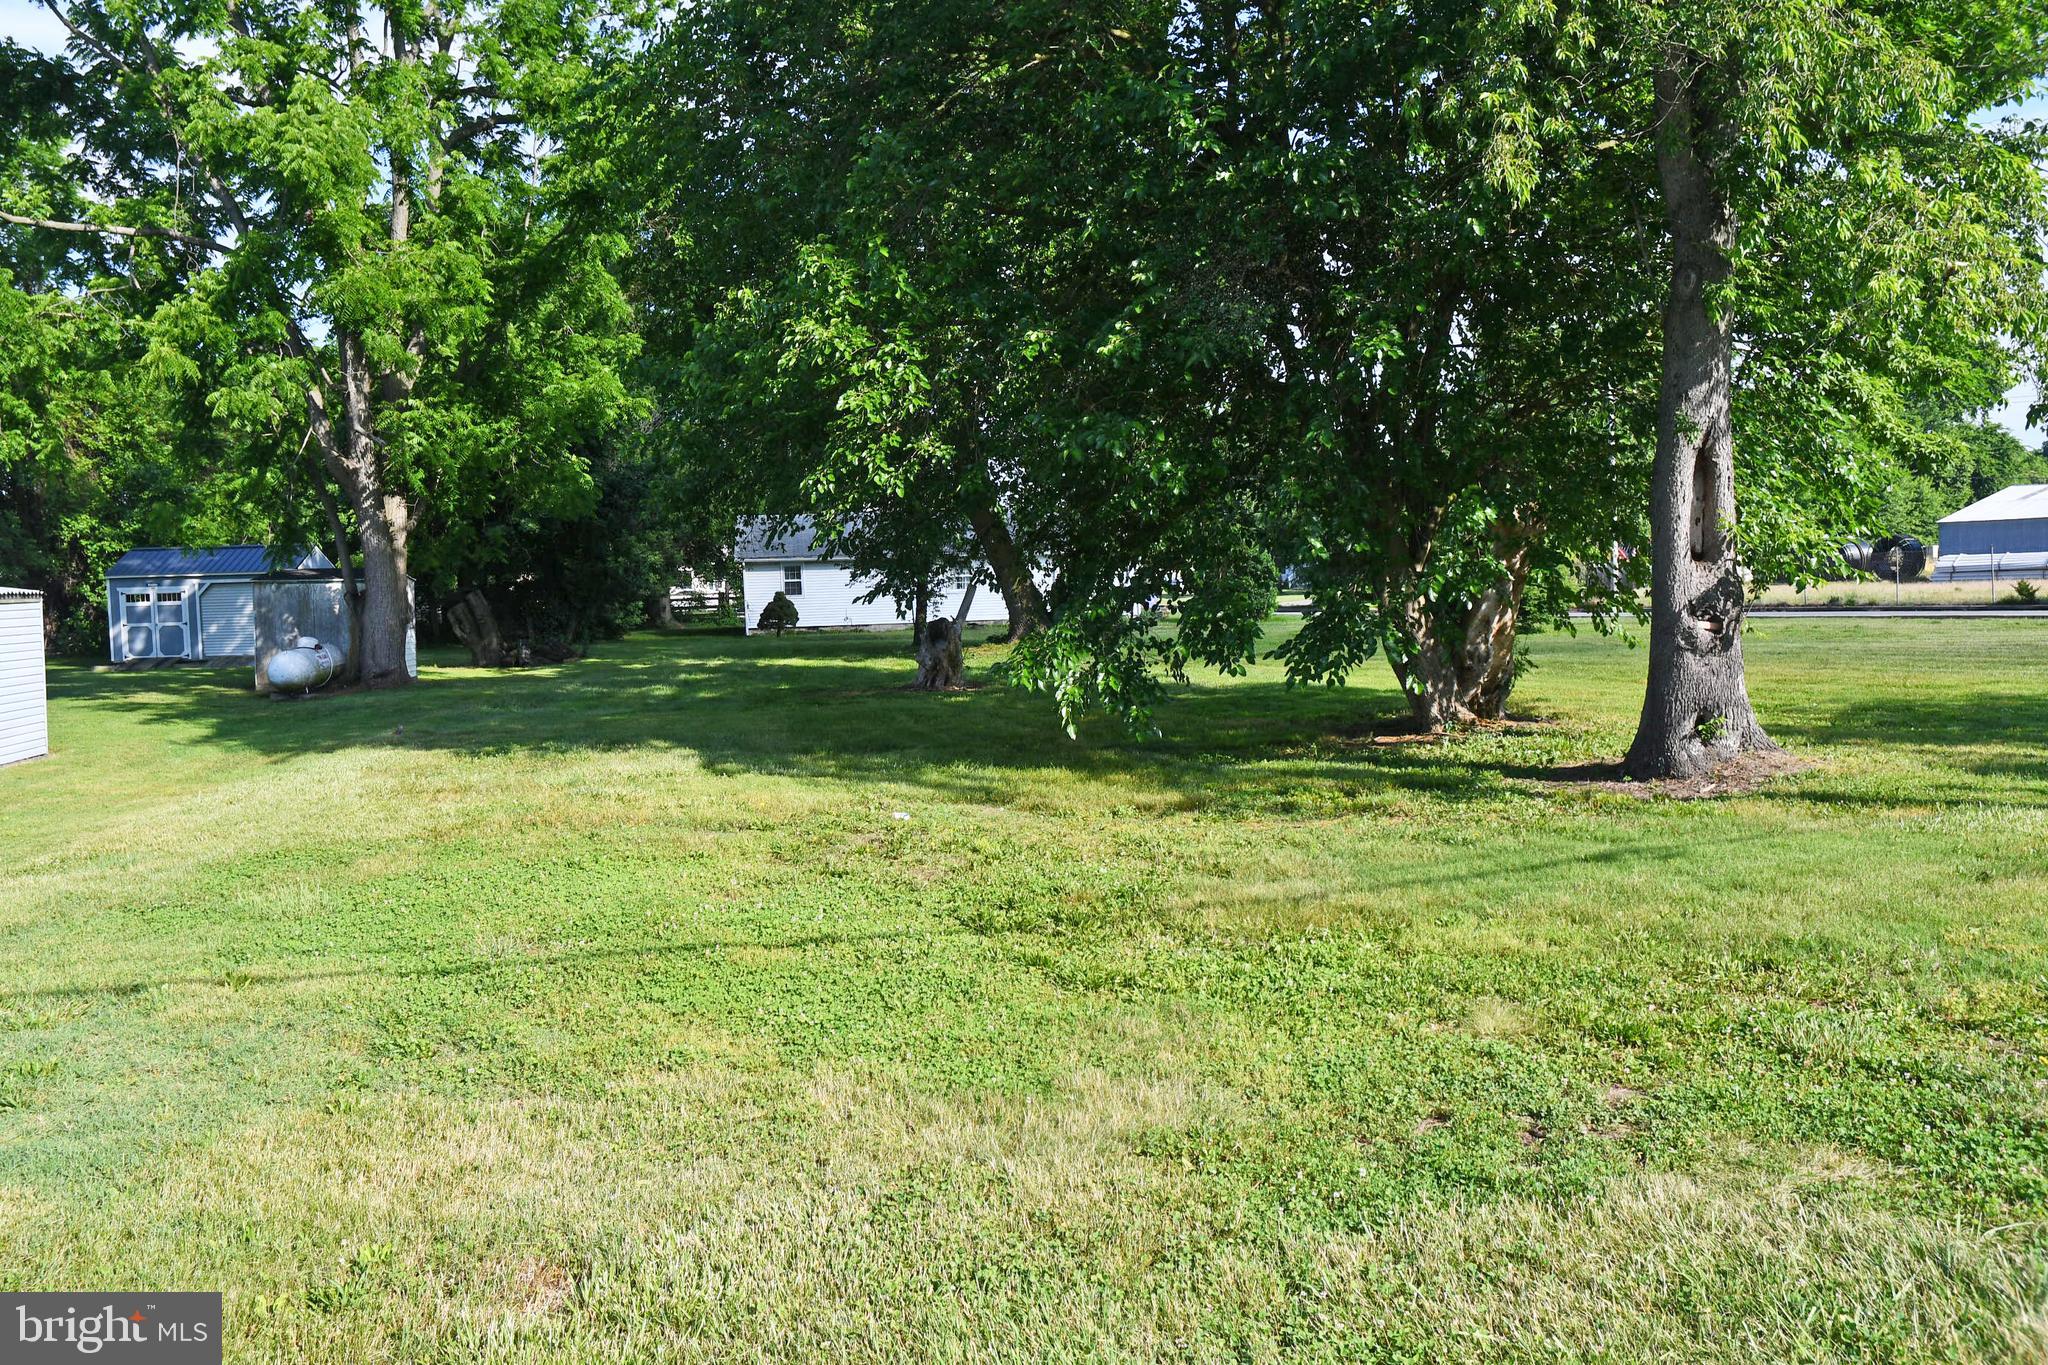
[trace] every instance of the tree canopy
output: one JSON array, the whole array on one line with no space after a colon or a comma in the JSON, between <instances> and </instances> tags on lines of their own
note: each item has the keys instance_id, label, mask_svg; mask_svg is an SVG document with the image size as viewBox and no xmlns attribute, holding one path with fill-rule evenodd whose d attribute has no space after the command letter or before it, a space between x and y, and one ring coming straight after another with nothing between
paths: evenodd
<instances>
[{"instance_id":1,"label":"tree canopy","mask_svg":"<svg viewBox=\"0 0 2048 1365\"><path fill-rule=\"evenodd\" d=\"M1517 676L1517 633L1585 609L1606 629L1652 598L1653 655L1705 621L1736 678L1745 578L1822 572L1843 540L1902 517L1911 483L2022 468L1946 416L1983 409L2038 363L2043 326L2038 132L1988 113L2033 90L2047 65L2039 5L1603 0L1497 6L1357 0L1095 3L833 0L797 7L708 0L648 17L579 1L366 8L51 1L73 38L62 60L9 49L0 206L9 341L0 369L0 552L84 584L97 549L165 520L151 487L198 488L162 533L318 538L361 550L368 677L392 682L408 577L577 633L616 624L692 544L716 546L742 516L810 517L827 549L905 602L964 572L982 572L1010 607L1013 679L1052 693L1070 725L1093 709L1143 724L1166 679L1249 662L1283 574L1315 603L1282 655L1295 683L1338 683L1384 656L1427 726L1500 716ZM1698 582L1653 578L1691 536Z\"/></svg>"},{"instance_id":2,"label":"tree canopy","mask_svg":"<svg viewBox=\"0 0 2048 1365\"><path fill-rule=\"evenodd\" d=\"M456 576L481 552L479 523L512 507L543 515L591 497L585 450L630 413L619 371L635 345L611 266L624 249L618 234L567 231L556 200L569 168L555 157L560 128L590 80L590 60L614 40L593 9L524 5L320 6L175 4L138 9L109 0L50 0L72 39L63 60L38 63L37 120L7 150L0 197L0 241L19 264L12 288L46 297L8 306L115 312L146 382L198 405L181 424L219 466L245 471L242 507L267 514L279 538L319 533L362 570L361 667L372 685L402 683L414 528L434 522L426 563Z\"/></svg>"}]
</instances>

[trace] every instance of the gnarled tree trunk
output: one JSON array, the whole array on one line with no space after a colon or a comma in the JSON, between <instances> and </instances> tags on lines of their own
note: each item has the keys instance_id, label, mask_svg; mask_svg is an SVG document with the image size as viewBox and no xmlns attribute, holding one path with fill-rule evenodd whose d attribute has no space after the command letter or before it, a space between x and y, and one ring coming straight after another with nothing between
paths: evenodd
<instances>
[{"instance_id":1,"label":"gnarled tree trunk","mask_svg":"<svg viewBox=\"0 0 2048 1365\"><path fill-rule=\"evenodd\" d=\"M1663 374L1651 495L1652 602L1648 684L1638 730L1623 766L1639 779L1703 774L1740 752L1776 749L1754 715L1747 693L1741 647L1746 591L1734 543L1731 321L1724 307L1717 315L1711 292L1729 277L1737 226L1711 157L1714 110L1701 104L1697 58L1675 46L1667 52L1656 78L1658 164L1674 258L1664 311Z\"/></svg>"},{"instance_id":2,"label":"gnarled tree trunk","mask_svg":"<svg viewBox=\"0 0 2048 1365\"><path fill-rule=\"evenodd\" d=\"M1514 654L1535 529L1521 525L1503 532L1505 578L1468 607L1454 635L1443 628L1430 603L1417 593L1410 593L1398 607L1417 646L1414 654L1390 660L1417 722L1432 730L1503 718L1515 676Z\"/></svg>"},{"instance_id":3,"label":"gnarled tree trunk","mask_svg":"<svg viewBox=\"0 0 2048 1365\"><path fill-rule=\"evenodd\" d=\"M1034 632L1044 629L1050 622L1050 611L1025 558L1018 548L1005 521L994 508L977 506L970 513L970 521L978 544L1005 602L1008 618L1007 640L1015 642Z\"/></svg>"}]
</instances>

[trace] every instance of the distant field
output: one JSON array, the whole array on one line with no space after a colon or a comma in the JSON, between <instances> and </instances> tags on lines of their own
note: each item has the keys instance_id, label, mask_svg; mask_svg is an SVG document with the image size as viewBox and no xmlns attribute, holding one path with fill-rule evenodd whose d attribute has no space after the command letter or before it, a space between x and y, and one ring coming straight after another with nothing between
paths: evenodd
<instances>
[{"instance_id":1,"label":"distant field","mask_svg":"<svg viewBox=\"0 0 2048 1365\"><path fill-rule=\"evenodd\" d=\"M1619 754L1639 703L1643 652L1596 636L1536 638L1516 726L1438 744L1375 743L1369 724L1397 710L1382 668L1351 690L1286 690L1273 667L1197 685L1163 712L1163 742L1062 738L1042 701L995 687L941 699L909 693L902 635L638 636L574 665L485 674L436 657L410 694L269 704L244 693L242 674L53 672L53 757L0 772L0 1285L224 1289L231 1361L584 1362L707 1360L1985 1361L2044 1358L2048 1340L2048 621L1760 622L1747 644L1760 709L1814 769L1739 799L1691 803L1542 785L1558 767Z\"/></svg>"},{"instance_id":2,"label":"distant field","mask_svg":"<svg viewBox=\"0 0 2048 1365\"><path fill-rule=\"evenodd\" d=\"M1781 583L1756 588L1752 606L1819 606L1894 605L1895 597L1894 584L1872 580L1850 581L1842 580L1797 590ZM1994 601L1992 584L1988 581L1966 582L1935 582L1924 579L1897 584L1896 604L1912 607L1991 605ZM2008 606L2019 605L2012 580L2001 579L1996 586L1996 603ZM2044 600L2048 600L2048 581L2036 584Z\"/></svg>"}]
</instances>

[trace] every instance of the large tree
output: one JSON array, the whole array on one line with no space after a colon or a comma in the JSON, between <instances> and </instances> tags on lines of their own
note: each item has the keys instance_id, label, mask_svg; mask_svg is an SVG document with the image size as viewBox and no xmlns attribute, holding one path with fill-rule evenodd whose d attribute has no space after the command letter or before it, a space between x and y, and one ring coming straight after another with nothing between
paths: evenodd
<instances>
[{"instance_id":1,"label":"large tree","mask_svg":"<svg viewBox=\"0 0 2048 1365\"><path fill-rule=\"evenodd\" d=\"M148 299L148 359L157 372L204 396L209 433L251 462L341 495L324 520L338 540L351 526L361 562L360 673L370 686L403 684L411 544L425 508L457 489L586 481L579 443L611 424L621 406L622 311L608 266L617 238L564 232L551 203L551 137L586 84L591 49L610 40L582 5L422 3L393 6L175 3L139 9L107 0L44 0L71 35L65 75L48 104L53 130L42 159L18 158L0 192L0 225L9 249L42 251L61 240L99 275Z\"/></svg>"},{"instance_id":2,"label":"large tree","mask_svg":"<svg viewBox=\"0 0 2048 1365\"><path fill-rule=\"evenodd\" d=\"M2039 243L2044 226L2036 138L2017 130L1980 126L1974 116L2032 90L2043 72L2048 9L2033 3L1898 6L1787 0L1687 0L1625 11L1615 32L1610 69L1644 89L1666 234L1662 380L1651 496L1651 630L1645 707L1625 766L1640 778L1698 774L1741 752L1774 748L1747 696L1741 642L1749 567L1736 529L1737 435L1756 438L1773 472L1754 482L1781 505L1828 501L1839 472L1813 459L1873 415L1901 388L1933 399L1986 398L1985 379L2003 380L2031 361L2044 334Z\"/></svg>"},{"instance_id":3,"label":"large tree","mask_svg":"<svg viewBox=\"0 0 2048 1365\"><path fill-rule=\"evenodd\" d=\"M1195 5L1162 32L1160 70L1199 139L1164 151L1190 168L1175 188L1190 220L1150 245L1157 272L1189 300L1211 292L1235 306L1205 310L1255 323L1258 332L1228 352L1236 449L1261 470L1298 548L1295 567L1314 596L1314 615L1282 652L1293 680L1338 682L1374 652L1387 657L1418 721L1434 727L1502 716L1518 669L1513 647L1537 582L1550 616L1574 605L1604 606L1605 582L1575 574L1640 523L1629 491L1647 454L1649 294L1637 269L1648 226L1623 191L1626 169L1613 150L1617 93L1591 79L1594 32L1571 8L1276 0L1271 3Z\"/></svg>"},{"instance_id":4,"label":"large tree","mask_svg":"<svg viewBox=\"0 0 2048 1365\"><path fill-rule=\"evenodd\" d=\"M1045 193L1062 174L1096 186L1108 179L1107 142L1087 136L1084 111L1122 76L1129 39L1105 7L1038 4L997 9L928 0L905 5L828 4L778 11L735 2L690 6L634 65L642 89L661 91L664 101L634 100L618 162L637 169L650 198L650 231L635 276L655 354L674 357L661 426L722 485L748 488L763 511L807 514L857 569L909 586L943 573L958 550L972 547L1007 605L1013 639L1044 628L1053 613L1039 582L1048 569L1072 567L1055 549L1085 544L1101 555L1150 545L1124 522L1109 536L1076 530L1078 488L1061 466L1082 407L1075 366L1142 288L1131 280L1131 243L1104 239L1087 215Z\"/></svg>"},{"instance_id":5,"label":"large tree","mask_svg":"<svg viewBox=\"0 0 2048 1365\"><path fill-rule=\"evenodd\" d=\"M158 301L134 277L109 273L95 253L70 250L77 239L68 235L12 233L0 278L0 581L37 588L44 596L46 638L51 647L68 652L103 651L107 616L101 576L112 559L139 543L221 543L262 533L266 507L297 501L200 437L204 406L147 362L150 313ZM0 43L0 183L62 193L68 177L64 109L101 97L63 63L8 43Z\"/></svg>"},{"instance_id":6,"label":"large tree","mask_svg":"<svg viewBox=\"0 0 2048 1365\"><path fill-rule=\"evenodd\" d=\"M1317 610L1283 654L1296 681L1340 681L1375 652L1388 657L1419 721L1436 726L1501 715L1518 670L1514 641L1529 611L1622 610L1613 573L1581 573L1621 544L1663 546L1648 530L1653 457L1667 494L1687 380L1660 388L1659 343L1720 327L1707 277L1676 315L1670 285L1699 273L1697 233L1679 242L1657 197L1676 156L1657 71L1671 48L1666 10L1636 3L1487 7L1338 0L986 7L846 2L782 14L739 3L692 6L642 64L679 105L641 118L634 143L666 192L648 243L646 305L697 385L681 424L712 413L737 470L787 472L809 506L846 526L925 511L935 524L966 520L961 490L992 486L1013 538L1058 570L1050 630L1019 649L1014 673L1078 707L1141 713L1154 679L1196 660L1237 668L1254 654L1278 546L1312 587ZM1722 366L1724 421L1697 426L1718 452L1700 504L1729 512L1738 479L1748 488L1747 562L1809 566L1867 511L1871 444L1908 401L1960 399L2006 331L2025 340L2033 175L2013 146L1945 124L1884 122L1902 103L1884 78L1854 72L1838 41L1832 58L1783 57L1816 90L1815 60L1840 76L1864 144L1822 155L1800 123L1743 164L1771 249L1750 251L1741 338ZM1739 618L1724 599L1740 572L1727 516L1689 517L1712 561L1697 601L1724 657L1739 649ZM1784 81L1736 63L1760 110L1796 105ZM1974 108L2035 56L2021 42L1992 77L1953 107ZM1749 732L1730 706L1702 732L1729 747ZM894 533L869 542L923 553L926 541ZM1837 240L1841 218L1872 230Z\"/></svg>"}]
</instances>

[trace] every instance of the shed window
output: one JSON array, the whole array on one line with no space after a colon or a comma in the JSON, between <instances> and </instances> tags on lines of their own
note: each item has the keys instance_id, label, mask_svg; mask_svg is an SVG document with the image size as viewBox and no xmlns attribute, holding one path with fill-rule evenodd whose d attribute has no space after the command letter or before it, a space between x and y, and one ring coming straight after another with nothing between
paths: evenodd
<instances>
[{"instance_id":1,"label":"shed window","mask_svg":"<svg viewBox=\"0 0 2048 1365\"><path fill-rule=\"evenodd\" d=\"M182 601L183 592L161 592L157 594L156 600L161 603L178 603Z\"/></svg>"},{"instance_id":2,"label":"shed window","mask_svg":"<svg viewBox=\"0 0 2048 1365\"><path fill-rule=\"evenodd\" d=\"M147 605L151 600L151 595L147 592L129 592L123 594L123 601L128 604Z\"/></svg>"},{"instance_id":3,"label":"shed window","mask_svg":"<svg viewBox=\"0 0 2048 1365\"><path fill-rule=\"evenodd\" d=\"M784 593L791 597L802 595L803 589L802 564L785 564L784 569Z\"/></svg>"}]
</instances>

